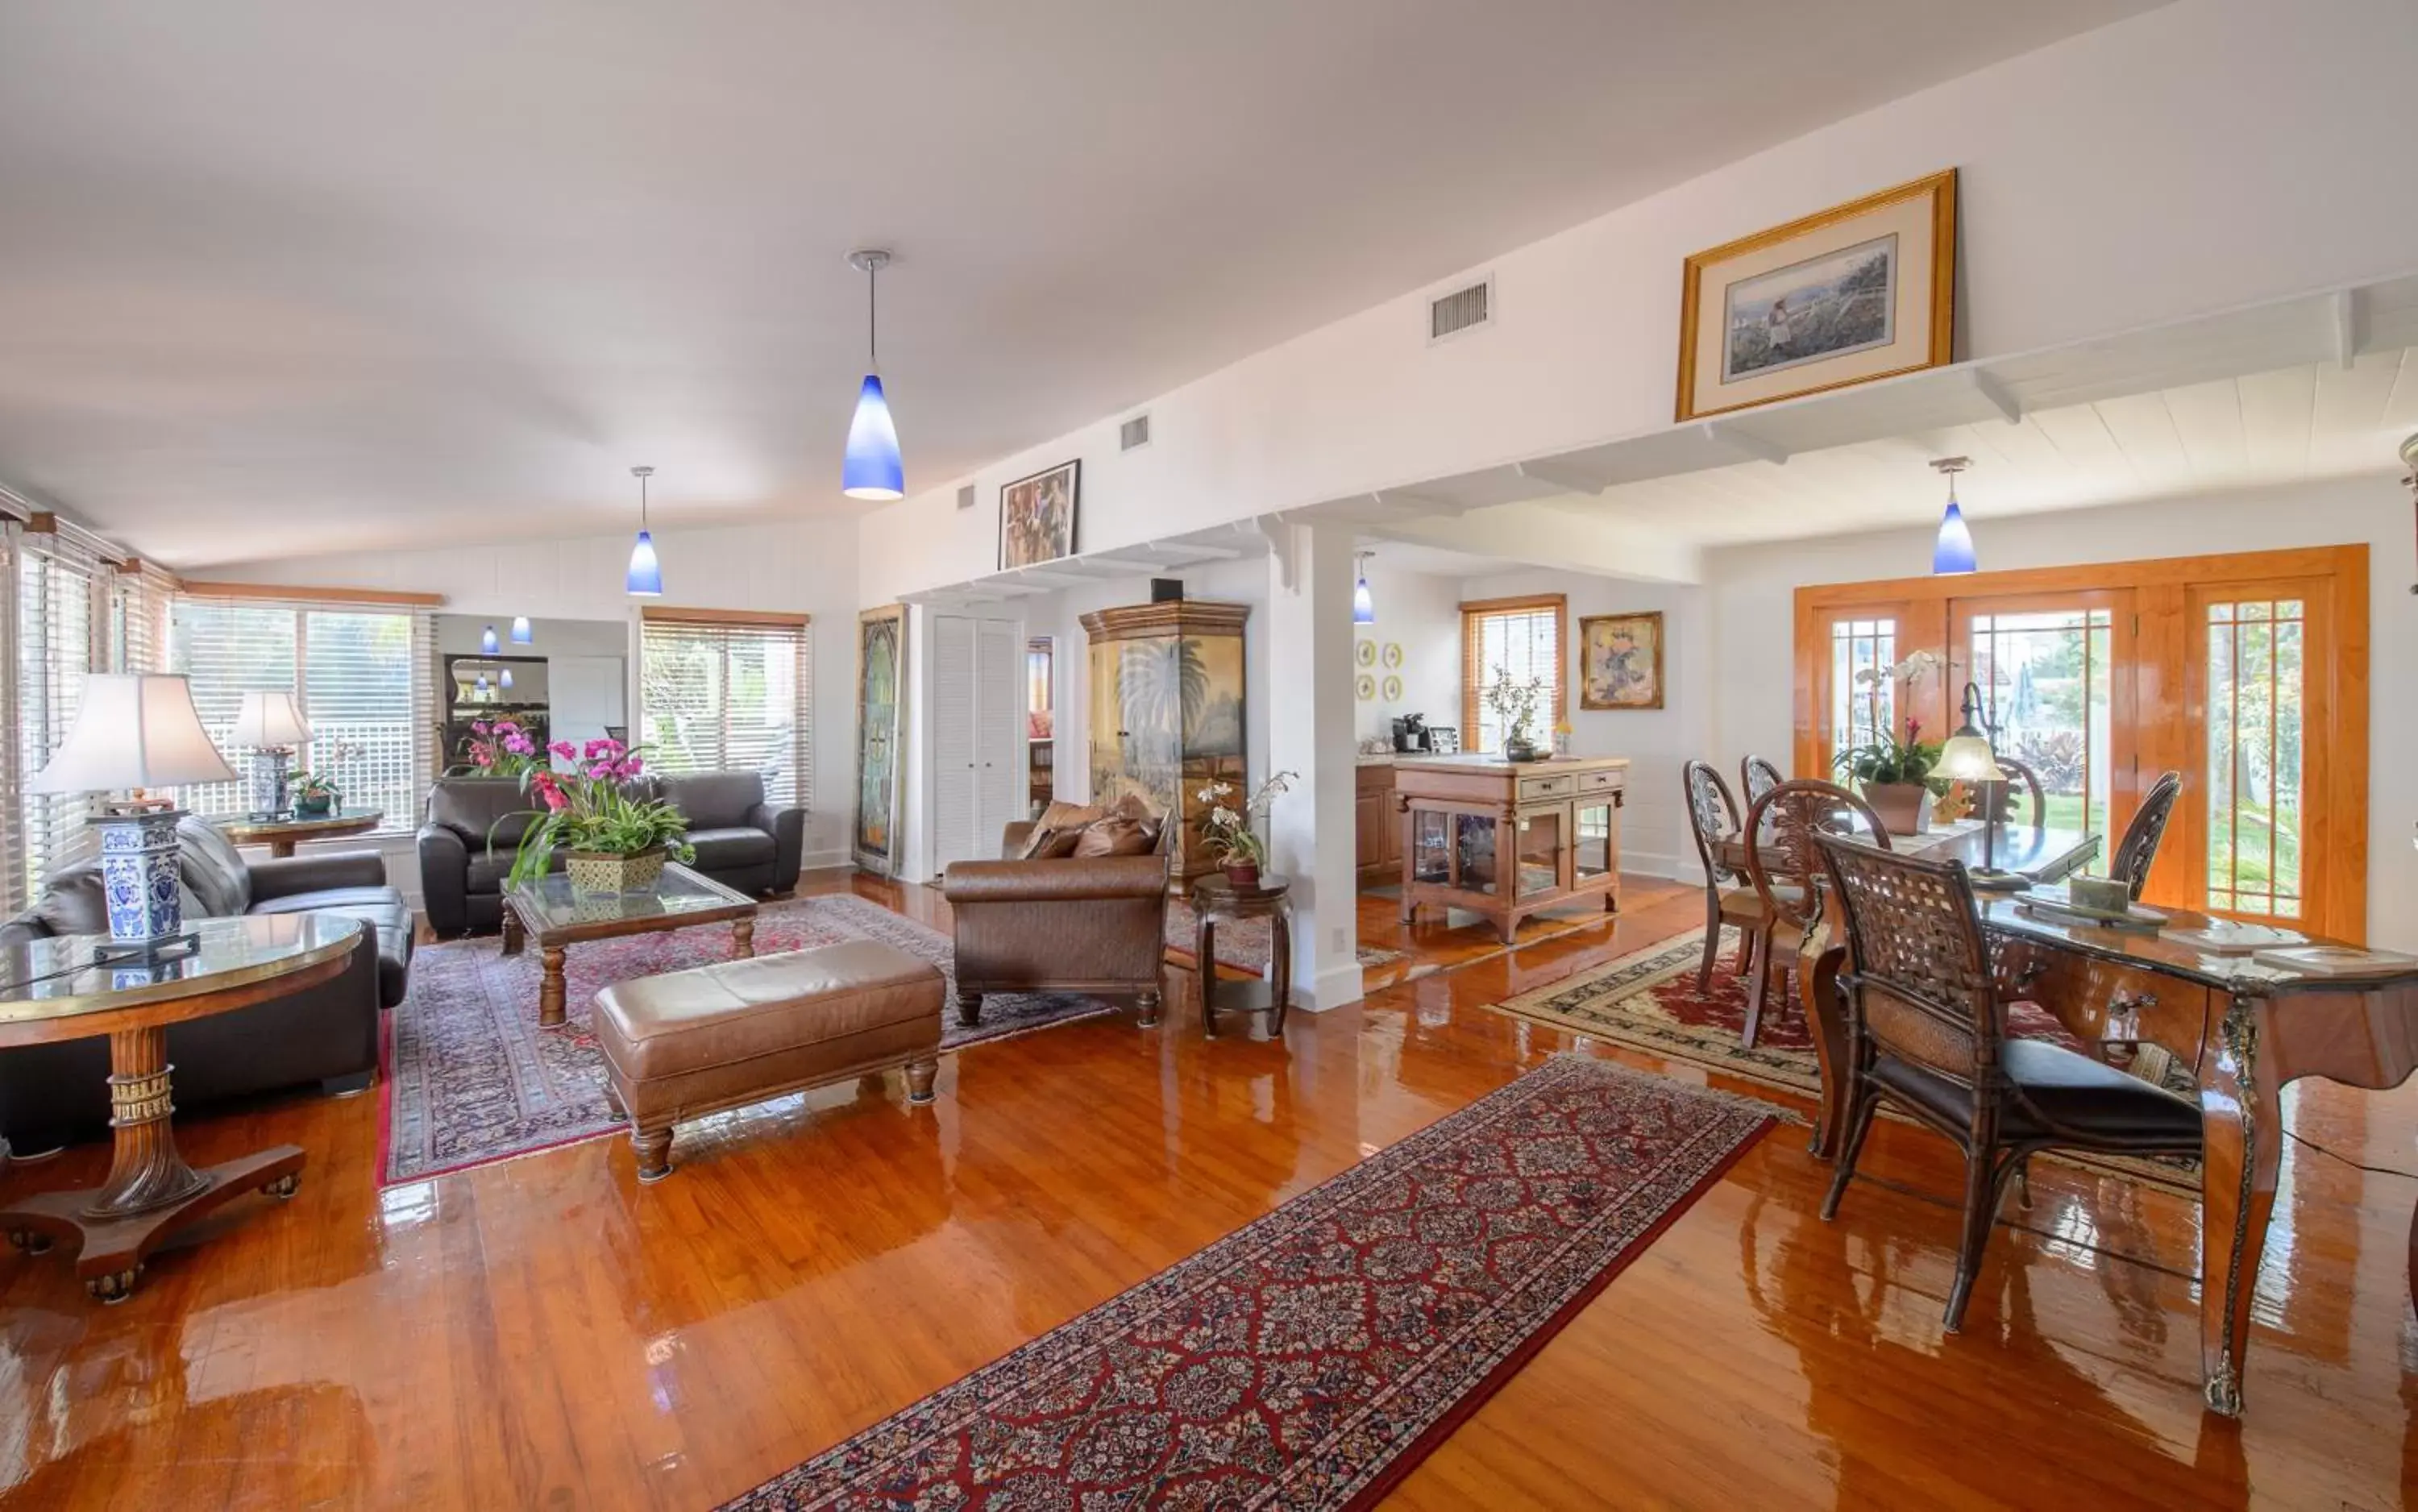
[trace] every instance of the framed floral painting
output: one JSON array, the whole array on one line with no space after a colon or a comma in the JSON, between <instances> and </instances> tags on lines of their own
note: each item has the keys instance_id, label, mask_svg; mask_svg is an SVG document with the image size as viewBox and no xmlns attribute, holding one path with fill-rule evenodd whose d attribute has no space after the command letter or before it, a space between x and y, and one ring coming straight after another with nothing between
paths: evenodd
<instances>
[{"instance_id":1,"label":"framed floral painting","mask_svg":"<svg viewBox=\"0 0 2418 1512\"><path fill-rule=\"evenodd\" d=\"M1595 710L1659 710L1664 707L1663 669L1664 619L1661 611L1584 618L1580 620L1581 709Z\"/></svg>"},{"instance_id":2,"label":"framed floral painting","mask_svg":"<svg viewBox=\"0 0 2418 1512\"><path fill-rule=\"evenodd\" d=\"M1951 169L1694 254L1684 265L1676 419L1682 421L1949 363L1952 357L1957 176Z\"/></svg>"},{"instance_id":3,"label":"framed floral painting","mask_svg":"<svg viewBox=\"0 0 2418 1512\"><path fill-rule=\"evenodd\" d=\"M1074 554L1079 490L1080 463L1079 459L1004 485L1002 491L1000 566L1003 570L1034 565Z\"/></svg>"}]
</instances>

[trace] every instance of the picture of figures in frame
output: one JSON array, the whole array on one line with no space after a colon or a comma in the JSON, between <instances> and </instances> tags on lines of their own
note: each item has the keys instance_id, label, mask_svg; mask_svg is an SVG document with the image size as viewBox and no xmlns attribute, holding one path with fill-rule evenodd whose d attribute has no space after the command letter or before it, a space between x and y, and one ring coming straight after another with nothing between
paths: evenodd
<instances>
[{"instance_id":1,"label":"picture of figures in frame","mask_svg":"<svg viewBox=\"0 0 2418 1512\"><path fill-rule=\"evenodd\" d=\"M1075 549L1081 461L1078 459L1004 485L1002 491L1000 566L1002 570L1030 566L1071 556Z\"/></svg>"},{"instance_id":2,"label":"picture of figures in frame","mask_svg":"<svg viewBox=\"0 0 2418 1512\"><path fill-rule=\"evenodd\" d=\"M853 862L861 869L884 877L896 875L900 789L897 767L907 613L901 604L864 612L860 617L858 673L858 771L852 846Z\"/></svg>"},{"instance_id":3,"label":"picture of figures in frame","mask_svg":"<svg viewBox=\"0 0 2418 1512\"><path fill-rule=\"evenodd\" d=\"M1646 612L1584 618L1580 622L1581 709L1595 710L1663 709L1664 705L1663 649L1663 613Z\"/></svg>"}]
</instances>

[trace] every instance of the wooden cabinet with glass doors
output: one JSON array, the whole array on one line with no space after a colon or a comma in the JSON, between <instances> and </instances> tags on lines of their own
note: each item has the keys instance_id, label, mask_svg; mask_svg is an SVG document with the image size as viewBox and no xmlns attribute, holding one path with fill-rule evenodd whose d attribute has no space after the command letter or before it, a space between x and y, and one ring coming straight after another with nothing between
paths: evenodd
<instances>
[{"instance_id":1,"label":"wooden cabinet with glass doors","mask_svg":"<svg viewBox=\"0 0 2418 1512\"><path fill-rule=\"evenodd\" d=\"M1620 810L1624 802L1628 759L1615 757L1584 757L1519 764L1482 755L1397 758L1394 764L1396 801L1403 829L1401 918L1410 923L1422 904L1462 909L1492 919L1504 943L1511 943L1519 920L1549 907L1599 896L1607 912L1616 908Z\"/></svg>"}]
</instances>

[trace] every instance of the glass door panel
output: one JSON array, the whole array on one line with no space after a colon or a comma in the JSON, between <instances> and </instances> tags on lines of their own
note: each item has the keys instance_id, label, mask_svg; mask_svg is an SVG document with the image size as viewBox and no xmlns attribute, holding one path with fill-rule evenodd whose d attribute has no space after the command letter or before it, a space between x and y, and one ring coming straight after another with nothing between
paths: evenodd
<instances>
[{"instance_id":1,"label":"glass door panel","mask_svg":"<svg viewBox=\"0 0 2418 1512\"><path fill-rule=\"evenodd\" d=\"M1450 816L1431 810L1415 810L1412 815L1413 826L1412 845L1413 873L1416 879L1423 882L1446 883L1452 880L1449 826Z\"/></svg>"},{"instance_id":2,"label":"glass door panel","mask_svg":"<svg viewBox=\"0 0 2418 1512\"><path fill-rule=\"evenodd\" d=\"M2044 817L2029 813L2028 790L2017 782L2009 794L2010 818L2103 837L2101 852L2087 870L2104 876L2121 823L2128 817L2132 793L2118 794L2120 773L2130 787L2134 741L2130 717L2132 617L2125 593L2093 592L2041 600L1984 599L1954 601L1955 668L1980 694L1982 724L1997 756L2020 763L2037 777L2043 792ZM1961 699L1961 680L1949 689L1951 707Z\"/></svg>"},{"instance_id":3,"label":"glass door panel","mask_svg":"<svg viewBox=\"0 0 2418 1512\"><path fill-rule=\"evenodd\" d=\"M1541 813L1525 817L1516 821L1518 863L1517 895L1522 898L1559 889L1563 838L1566 831L1565 817L1559 813Z\"/></svg>"},{"instance_id":4,"label":"glass door panel","mask_svg":"<svg viewBox=\"0 0 2418 1512\"><path fill-rule=\"evenodd\" d=\"M2202 589L2196 593L2205 714L2203 802L2196 827L2203 844L2208 910L2252 918L2300 921L2309 918L2310 876L2303 843L2308 778L2304 711L2310 631L2308 600L2286 594Z\"/></svg>"},{"instance_id":5,"label":"glass door panel","mask_svg":"<svg viewBox=\"0 0 2418 1512\"><path fill-rule=\"evenodd\" d=\"M1451 817L1454 828L1458 885L1465 891L1492 894L1501 891L1497 862L1497 824L1493 818L1468 815L1455 815Z\"/></svg>"},{"instance_id":6,"label":"glass door panel","mask_svg":"<svg viewBox=\"0 0 2418 1512\"><path fill-rule=\"evenodd\" d=\"M1898 727L1897 683L1888 671L1897 662L1897 621L1894 617L1839 618L1829 623L1827 735L1831 754L1868 744Z\"/></svg>"},{"instance_id":7,"label":"glass door panel","mask_svg":"<svg viewBox=\"0 0 2418 1512\"><path fill-rule=\"evenodd\" d=\"M1581 805L1576 809L1573 852L1574 880L1582 882L1605 876L1614 869L1615 860L1613 849L1613 806L1609 802Z\"/></svg>"}]
</instances>

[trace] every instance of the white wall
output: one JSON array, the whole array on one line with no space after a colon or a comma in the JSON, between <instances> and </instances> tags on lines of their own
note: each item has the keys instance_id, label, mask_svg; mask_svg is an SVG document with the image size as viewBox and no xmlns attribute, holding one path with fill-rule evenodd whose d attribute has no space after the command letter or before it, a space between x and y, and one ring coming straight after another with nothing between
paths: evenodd
<instances>
[{"instance_id":1,"label":"white wall","mask_svg":"<svg viewBox=\"0 0 2418 1512\"><path fill-rule=\"evenodd\" d=\"M861 538L867 602L979 576L994 567L998 488L1002 482L1079 455L1084 462L1078 549L1100 549L1582 445L1669 421L1682 262L1691 252L1953 164L1962 172L1962 357L2022 352L2392 274L2418 267L2418 197L2402 191L2394 145L2408 139L2408 79L2418 70L2418 7L2408 0L2189 0L2027 54L1826 128L1494 259L1500 324L1482 333L1428 345L1421 290L1313 331L1151 401L1153 444L1120 454L1114 415L981 469L974 510L955 509L956 480L872 514Z\"/></svg>"},{"instance_id":2,"label":"white wall","mask_svg":"<svg viewBox=\"0 0 2418 1512\"><path fill-rule=\"evenodd\" d=\"M662 603L688 607L804 612L813 618L813 798L806 839L806 865L833 865L846 863L853 799L857 521L821 516L807 522L655 532L666 591ZM496 620L501 630L516 613L545 620L605 620L626 626L622 653L635 660L636 603L622 591L631 535L617 534L548 541L523 541L221 564L208 570L213 580L436 592L445 596L444 612ZM399 886L415 893L417 877L390 859Z\"/></svg>"},{"instance_id":3,"label":"white wall","mask_svg":"<svg viewBox=\"0 0 2418 1512\"><path fill-rule=\"evenodd\" d=\"M1355 627L1356 638L1376 644L1381 659L1367 669L1354 663L1354 675L1366 670L1376 680L1378 697L1365 701L1355 700L1355 739L1391 739L1393 718L1411 713L1422 714L1431 725L1458 725L1461 722L1461 645L1459 606L1462 597L1459 579L1386 567L1382 550L1367 565L1366 574L1378 618L1374 624ZM1402 679L1402 697L1389 701L1383 695L1388 670L1383 664L1382 649L1387 643L1402 647L1403 665L1392 674Z\"/></svg>"},{"instance_id":4,"label":"white wall","mask_svg":"<svg viewBox=\"0 0 2418 1512\"><path fill-rule=\"evenodd\" d=\"M1679 781L1679 767L1709 747L1712 721L1705 591L1688 586L1639 583L1565 572L1534 571L1466 580L1461 589L1469 600L1560 593L1567 597L1569 637L1564 650L1571 689L1569 704L1574 754L1626 756L1631 761L1621 817L1622 871L1666 876L1695 875L1695 860L1688 835ZM1584 710L1578 696L1580 620L1590 616L1656 611L1665 614L1665 707L1658 710Z\"/></svg>"},{"instance_id":5,"label":"white wall","mask_svg":"<svg viewBox=\"0 0 2418 1512\"><path fill-rule=\"evenodd\" d=\"M2362 480L1997 520L1968 505L1981 566L1999 570L2315 545L2371 543L2370 766L2368 931L2372 944L2418 950L2418 852L2411 844L2418 805L2408 752L2418 748L2418 607L2410 492L2388 479ZM1798 586L1920 574L1928 569L1931 533L1910 530L1728 549L1709 556L1710 661L1701 684L1712 690L1711 750L1727 771L1750 750L1788 764L1794 723L1794 590Z\"/></svg>"}]
</instances>

